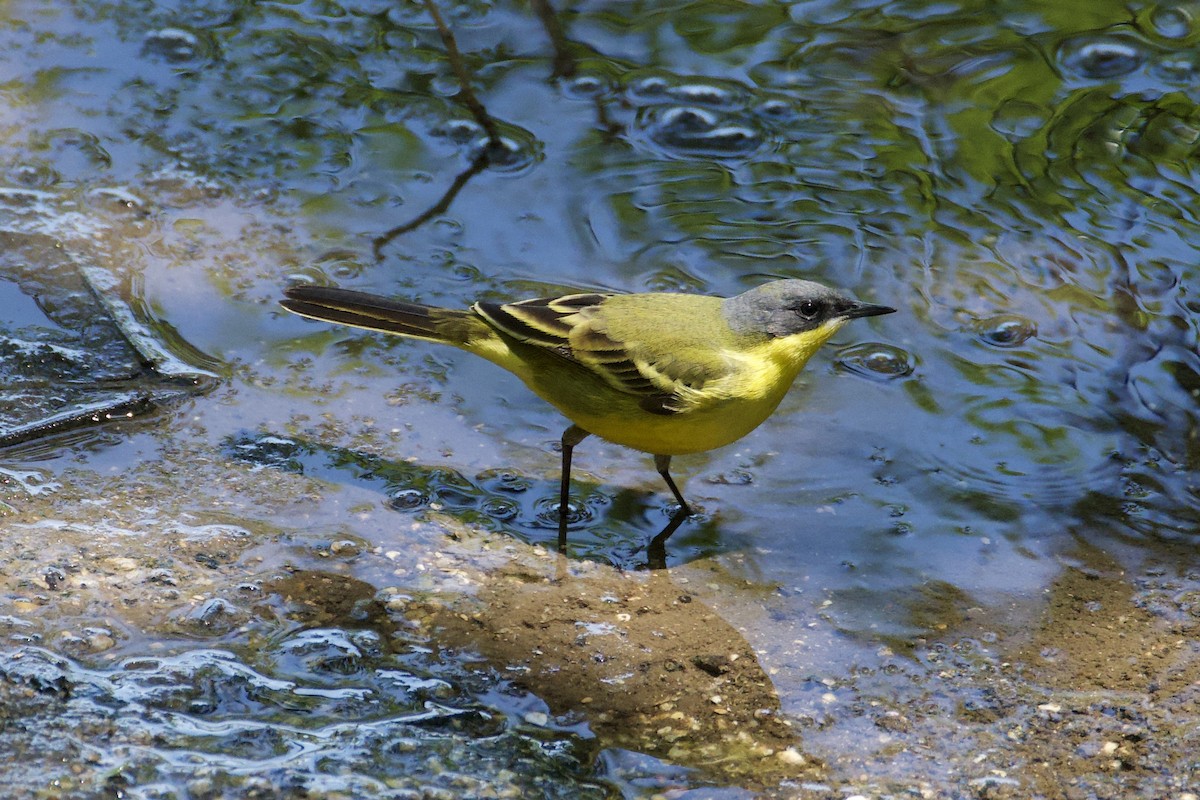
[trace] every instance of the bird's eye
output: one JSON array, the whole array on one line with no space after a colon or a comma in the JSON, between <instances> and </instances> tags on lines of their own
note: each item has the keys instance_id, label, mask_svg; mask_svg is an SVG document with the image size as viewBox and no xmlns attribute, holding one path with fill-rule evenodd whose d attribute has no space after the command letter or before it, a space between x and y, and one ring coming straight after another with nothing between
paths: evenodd
<instances>
[{"instance_id":1,"label":"bird's eye","mask_svg":"<svg viewBox=\"0 0 1200 800\"><path fill-rule=\"evenodd\" d=\"M816 318L820 311L820 305L817 301L807 300L801 303L797 310L800 316L807 320L811 320Z\"/></svg>"}]
</instances>

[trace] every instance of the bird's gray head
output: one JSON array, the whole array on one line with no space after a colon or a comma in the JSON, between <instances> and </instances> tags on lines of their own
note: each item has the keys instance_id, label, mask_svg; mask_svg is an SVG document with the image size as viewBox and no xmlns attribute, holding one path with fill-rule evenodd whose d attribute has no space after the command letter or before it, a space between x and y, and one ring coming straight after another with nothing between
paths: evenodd
<instances>
[{"instance_id":1,"label":"bird's gray head","mask_svg":"<svg viewBox=\"0 0 1200 800\"><path fill-rule=\"evenodd\" d=\"M895 312L891 307L867 304L820 284L806 280L788 279L770 282L723 301L723 313L728 324L737 334L764 336L777 338L819 329L831 322L842 323L853 318L879 315Z\"/></svg>"}]
</instances>

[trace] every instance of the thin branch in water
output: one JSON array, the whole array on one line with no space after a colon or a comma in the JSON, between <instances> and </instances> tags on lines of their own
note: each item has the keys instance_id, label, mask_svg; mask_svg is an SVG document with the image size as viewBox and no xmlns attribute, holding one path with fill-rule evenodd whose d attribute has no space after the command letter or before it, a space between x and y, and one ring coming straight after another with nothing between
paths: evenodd
<instances>
[{"instance_id":1,"label":"thin branch in water","mask_svg":"<svg viewBox=\"0 0 1200 800\"><path fill-rule=\"evenodd\" d=\"M555 51L552 78L573 77L577 69L576 59L569 46L569 41L566 36L555 9L551 5L549 0L531 0L531 4L548 36Z\"/></svg>"},{"instance_id":2,"label":"thin branch in water","mask_svg":"<svg viewBox=\"0 0 1200 800\"><path fill-rule=\"evenodd\" d=\"M475 157L469 167L458 175L439 200L433 205L411 220L391 229L373 239L373 250L376 260L382 259L382 250L394 239L419 227L433 218L445 212L468 181L488 166L493 155L502 151L503 143L498 127L474 92L472 85L472 76L461 55L453 33L445 23L433 0L424 0L425 7L433 21L445 47L449 62L459 84L461 100L486 134L487 142Z\"/></svg>"},{"instance_id":3,"label":"thin branch in water","mask_svg":"<svg viewBox=\"0 0 1200 800\"><path fill-rule=\"evenodd\" d=\"M575 76L578 70L578 60L574 52L577 47L566 35L557 10L551 5L550 0L530 0L531 5L538 17L554 50L553 68L551 78L570 78ZM622 127L609 119L603 96L598 94L595 98L595 103L598 125L610 138L621 132Z\"/></svg>"},{"instance_id":4,"label":"thin branch in water","mask_svg":"<svg viewBox=\"0 0 1200 800\"><path fill-rule=\"evenodd\" d=\"M445 212L449 207L457 195L470 179L487 167L490 161L489 151L485 149L478 154L468 168L458 175L439 201L408 222L395 227L375 238L373 242L373 251L377 260L382 259L382 249L394 239L419 227L432 218Z\"/></svg>"},{"instance_id":5,"label":"thin branch in water","mask_svg":"<svg viewBox=\"0 0 1200 800\"><path fill-rule=\"evenodd\" d=\"M502 146L499 130L492 118L474 93L471 81L472 77L459 51L454 35L442 18L433 0L424 0L424 4L436 27L446 49L449 62L459 84L462 102L485 132L488 139L488 149L498 148Z\"/></svg>"}]
</instances>

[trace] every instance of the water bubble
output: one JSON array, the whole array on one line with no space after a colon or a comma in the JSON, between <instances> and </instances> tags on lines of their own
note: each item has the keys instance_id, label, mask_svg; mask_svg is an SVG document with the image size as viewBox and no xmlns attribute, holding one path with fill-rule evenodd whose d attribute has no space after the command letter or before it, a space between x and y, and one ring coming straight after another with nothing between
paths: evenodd
<instances>
[{"instance_id":1,"label":"water bubble","mask_svg":"<svg viewBox=\"0 0 1200 800\"><path fill-rule=\"evenodd\" d=\"M362 545L358 542L348 539L343 539L330 542L328 551L331 555L344 558L348 558L359 555L363 549Z\"/></svg>"},{"instance_id":2,"label":"water bubble","mask_svg":"<svg viewBox=\"0 0 1200 800\"><path fill-rule=\"evenodd\" d=\"M731 108L735 103L735 94L727 89L709 84L697 83L689 83L671 86L667 92L669 96L682 102L720 108Z\"/></svg>"},{"instance_id":3,"label":"water bubble","mask_svg":"<svg viewBox=\"0 0 1200 800\"><path fill-rule=\"evenodd\" d=\"M471 148L470 158L474 159L486 151L488 168L495 171L511 173L523 170L540 160L541 154L540 144L530 135L523 142L509 137L501 137L499 141L494 143L486 137L482 137L475 141Z\"/></svg>"},{"instance_id":4,"label":"water bubble","mask_svg":"<svg viewBox=\"0 0 1200 800\"><path fill-rule=\"evenodd\" d=\"M492 491L499 491L509 493L522 493L528 490L532 484L528 478L521 474L512 470L500 469L492 469L479 473L476 477L477 482Z\"/></svg>"},{"instance_id":5,"label":"water bubble","mask_svg":"<svg viewBox=\"0 0 1200 800\"><path fill-rule=\"evenodd\" d=\"M489 497L480 505L480 509L486 516L497 521L505 522L510 521L518 517L520 512L520 505L509 498L497 497Z\"/></svg>"},{"instance_id":6,"label":"water bubble","mask_svg":"<svg viewBox=\"0 0 1200 800\"><path fill-rule=\"evenodd\" d=\"M1155 64L1154 71L1164 79L1179 82L1194 82L1200 75L1200 58L1190 52L1186 54L1180 53L1164 57Z\"/></svg>"},{"instance_id":7,"label":"water bubble","mask_svg":"<svg viewBox=\"0 0 1200 800\"><path fill-rule=\"evenodd\" d=\"M559 499L556 495L552 497L545 497L535 501L535 514L537 527L557 529L560 517L559 504ZM594 513L587 503L583 503L569 498L567 506L567 527L576 527L589 522L594 518Z\"/></svg>"},{"instance_id":8,"label":"water bubble","mask_svg":"<svg viewBox=\"0 0 1200 800\"><path fill-rule=\"evenodd\" d=\"M432 135L444 138L457 145L466 145L477 141L483 131L480 125L473 120L460 119L456 120L450 120L435 127L431 131Z\"/></svg>"},{"instance_id":9,"label":"water bubble","mask_svg":"<svg viewBox=\"0 0 1200 800\"><path fill-rule=\"evenodd\" d=\"M719 83L706 80L685 80L670 74L640 74L629 79L626 85L626 97L636 105L654 105L669 102L706 106L719 109L741 108L745 106L746 89L733 81Z\"/></svg>"},{"instance_id":10,"label":"water bubble","mask_svg":"<svg viewBox=\"0 0 1200 800\"><path fill-rule=\"evenodd\" d=\"M423 507L429 503L429 498L424 492L415 488L408 488L393 492L385 504L390 508L397 511L411 511Z\"/></svg>"},{"instance_id":11,"label":"water bubble","mask_svg":"<svg viewBox=\"0 0 1200 800\"><path fill-rule=\"evenodd\" d=\"M762 144L763 138L758 131L745 125L727 123L711 111L695 107L677 107L651 111L644 120L644 126L655 143L681 156L689 157L700 156L746 156L754 152Z\"/></svg>"},{"instance_id":12,"label":"water bubble","mask_svg":"<svg viewBox=\"0 0 1200 800\"><path fill-rule=\"evenodd\" d=\"M800 116L799 110L791 101L781 98L770 98L759 104L755 110L756 115L769 123L777 124L795 121Z\"/></svg>"},{"instance_id":13,"label":"water bubble","mask_svg":"<svg viewBox=\"0 0 1200 800\"><path fill-rule=\"evenodd\" d=\"M667 95L671 82L668 78L658 75L652 75L635 79L629 83L627 91L628 98L636 103L654 103L661 102Z\"/></svg>"},{"instance_id":14,"label":"water bubble","mask_svg":"<svg viewBox=\"0 0 1200 800\"><path fill-rule=\"evenodd\" d=\"M836 364L846 370L867 377L877 379L893 379L911 375L915 368L911 355L903 349L880 343L863 343L845 348L837 355Z\"/></svg>"},{"instance_id":15,"label":"water bubble","mask_svg":"<svg viewBox=\"0 0 1200 800\"><path fill-rule=\"evenodd\" d=\"M709 131L716 127L718 123L718 117L710 111L691 107L673 107L662 114L657 120L664 130L682 133L702 132Z\"/></svg>"},{"instance_id":16,"label":"water bubble","mask_svg":"<svg viewBox=\"0 0 1200 800\"><path fill-rule=\"evenodd\" d=\"M1000 347L1010 348L1019 346L1038 333L1035 323L1027 318L1016 314L1002 314L976 320L972 325L973 332L985 343Z\"/></svg>"},{"instance_id":17,"label":"water bubble","mask_svg":"<svg viewBox=\"0 0 1200 800\"><path fill-rule=\"evenodd\" d=\"M565 95L574 99L591 99L606 94L610 88L608 82L601 75L586 74L578 74L563 82L562 88Z\"/></svg>"},{"instance_id":18,"label":"water bubble","mask_svg":"<svg viewBox=\"0 0 1200 800\"><path fill-rule=\"evenodd\" d=\"M323 253L314 260L313 265L329 277L346 280L359 276L363 269L363 261L361 255L355 251L343 249L336 249Z\"/></svg>"},{"instance_id":19,"label":"water bubble","mask_svg":"<svg viewBox=\"0 0 1200 800\"><path fill-rule=\"evenodd\" d=\"M1177 39L1186 37L1191 32L1193 20L1190 14L1186 9L1174 7L1158 7L1151 13L1150 20L1157 33L1167 38Z\"/></svg>"},{"instance_id":20,"label":"water bubble","mask_svg":"<svg viewBox=\"0 0 1200 800\"><path fill-rule=\"evenodd\" d=\"M1110 36L1096 39L1082 37L1068 41L1063 47L1060 53L1060 62L1070 71L1089 79L1102 79L1116 77L1128 74L1139 68L1146 59L1145 48L1141 43L1129 37Z\"/></svg>"},{"instance_id":21,"label":"water bubble","mask_svg":"<svg viewBox=\"0 0 1200 800\"><path fill-rule=\"evenodd\" d=\"M456 262L448 269L448 275L453 279L470 283L483 283L486 279L483 271L473 265Z\"/></svg>"},{"instance_id":22,"label":"water bubble","mask_svg":"<svg viewBox=\"0 0 1200 800\"><path fill-rule=\"evenodd\" d=\"M178 28L165 28L149 32L143 40L143 54L158 56L172 63L183 63L194 60L204 54L200 39L192 32Z\"/></svg>"}]
</instances>

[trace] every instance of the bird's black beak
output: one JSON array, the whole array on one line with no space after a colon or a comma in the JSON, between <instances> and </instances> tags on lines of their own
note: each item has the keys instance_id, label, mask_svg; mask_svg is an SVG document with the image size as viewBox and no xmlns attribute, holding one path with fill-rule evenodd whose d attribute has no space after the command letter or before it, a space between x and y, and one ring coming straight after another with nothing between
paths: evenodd
<instances>
[{"instance_id":1,"label":"bird's black beak","mask_svg":"<svg viewBox=\"0 0 1200 800\"><path fill-rule=\"evenodd\" d=\"M849 319L882 315L893 313L897 310L886 306L855 302L840 315Z\"/></svg>"}]
</instances>

